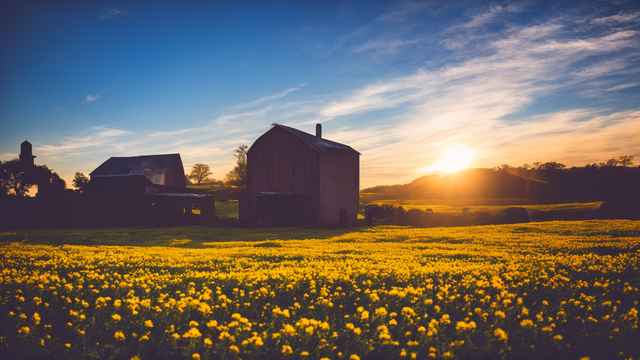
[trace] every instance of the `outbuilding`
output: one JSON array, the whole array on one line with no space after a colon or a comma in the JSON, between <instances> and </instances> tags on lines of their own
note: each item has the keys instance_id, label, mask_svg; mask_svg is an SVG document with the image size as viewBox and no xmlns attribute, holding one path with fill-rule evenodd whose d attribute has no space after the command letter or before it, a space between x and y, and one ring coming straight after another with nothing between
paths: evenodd
<instances>
[{"instance_id":1,"label":"outbuilding","mask_svg":"<svg viewBox=\"0 0 640 360\"><path fill-rule=\"evenodd\" d=\"M181 225L202 222L215 217L215 197L202 190L187 188L183 164L179 154L163 154L126 157L111 157L90 173L90 180L82 192L91 199L94 208L98 209L99 215L94 216L108 223L123 223L123 219L130 225L158 224L165 225ZM195 209L199 214L194 213Z\"/></svg>"},{"instance_id":2,"label":"outbuilding","mask_svg":"<svg viewBox=\"0 0 640 360\"><path fill-rule=\"evenodd\" d=\"M240 218L250 226L301 226L324 227L348 227L355 226L359 207L359 159L360 153L349 146L323 138L321 125L317 123L315 136L294 128L276 124L268 131L258 138L247 152L247 190L241 201Z\"/></svg>"},{"instance_id":3,"label":"outbuilding","mask_svg":"<svg viewBox=\"0 0 640 360\"><path fill-rule=\"evenodd\" d=\"M183 165L179 154L163 154L161 155L149 155L126 157L111 157L90 173L91 180L98 177L127 176L145 176L154 184L185 188L186 184L185 175Z\"/></svg>"}]
</instances>

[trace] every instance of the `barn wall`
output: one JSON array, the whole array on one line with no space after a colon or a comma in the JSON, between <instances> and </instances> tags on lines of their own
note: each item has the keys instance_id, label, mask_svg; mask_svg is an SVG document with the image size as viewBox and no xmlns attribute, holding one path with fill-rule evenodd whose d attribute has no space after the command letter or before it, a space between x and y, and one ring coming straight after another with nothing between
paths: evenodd
<instances>
[{"instance_id":1,"label":"barn wall","mask_svg":"<svg viewBox=\"0 0 640 360\"><path fill-rule=\"evenodd\" d=\"M166 185L165 179L165 175L159 174L155 175L148 175L147 177L152 183L160 185Z\"/></svg>"},{"instance_id":2,"label":"barn wall","mask_svg":"<svg viewBox=\"0 0 640 360\"><path fill-rule=\"evenodd\" d=\"M359 205L359 154L355 152L335 149L336 150L327 150L320 154L320 183L319 220L321 226L334 226L338 224L340 220L340 209L347 209L347 220L355 227Z\"/></svg>"},{"instance_id":3,"label":"barn wall","mask_svg":"<svg viewBox=\"0 0 640 360\"><path fill-rule=\"evenodd\" d=\"M256 196L262 192L299 192L302 209L300 216L301 225L318 226L318 191L319 187L318 180L318 153L305 142L295 135L285 130L274 127L257 139L248 152L247 157L247 214L249 223L256 223Z\"/></svg>"},{"instance_id":4,"label":"barn wall","mask_svg":"<svg viewBox=\"0 0 640 360\"><path fill-rule=\"evenodd\" d=\"M174 161L170 163L163 175L156 175L152 176L152 182L162 185L181 187L186 187L186 181L184 175L184 168L180 157L177 157ZM158 182L154 181L157 177Z\"/></svg>"},{"instance_id":5,"label":"barn wall","mask_svg":"<svg viewBox=\"0 0 640 360\"><path fill-rule=\"evenodd\" d=\"M186 182L185 178L184 167L180 157L178 156L175 161L173 161L169 168L171 171L171 178L172 184L165 184L178 187L186 187Z\"/></svg>"}]
</instances>

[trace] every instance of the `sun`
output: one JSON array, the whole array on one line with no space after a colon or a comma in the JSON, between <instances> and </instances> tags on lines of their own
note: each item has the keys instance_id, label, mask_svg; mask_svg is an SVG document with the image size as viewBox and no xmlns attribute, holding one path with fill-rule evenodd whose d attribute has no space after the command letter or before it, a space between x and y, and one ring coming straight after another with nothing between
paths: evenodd
<instances>
[{"instance_id":1,"label":"sun","mask_svg":"<svg viewBox=\"0 0 640 360\"><path fill-rule=\"evenodd\" d=\"M470 165L474 158L474 151L462 145L456 145L447 149L441 158L434 164L430 166L418 169L423 172L442 172L446 174L457 172L466 168Z\"/></svg>"}]
</instances>

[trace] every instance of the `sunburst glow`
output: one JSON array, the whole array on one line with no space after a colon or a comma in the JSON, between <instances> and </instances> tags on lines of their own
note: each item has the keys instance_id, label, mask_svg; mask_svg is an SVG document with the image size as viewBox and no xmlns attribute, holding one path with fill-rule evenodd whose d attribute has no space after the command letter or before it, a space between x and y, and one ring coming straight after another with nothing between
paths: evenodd
<instances>
[{"instance_id":1,"label":"sunburst glow","mask_svg":"<svg viewBox=\"0 0 640 360\"><path fill-rule=\"evenodd\" d=\"M446 150L442 157L434 164L420 169L419 170L423 172L434 172L453 173L465 169L470 165L474 158L474 151L462 145L455 145Z\"/></svg>"}]
</instances>

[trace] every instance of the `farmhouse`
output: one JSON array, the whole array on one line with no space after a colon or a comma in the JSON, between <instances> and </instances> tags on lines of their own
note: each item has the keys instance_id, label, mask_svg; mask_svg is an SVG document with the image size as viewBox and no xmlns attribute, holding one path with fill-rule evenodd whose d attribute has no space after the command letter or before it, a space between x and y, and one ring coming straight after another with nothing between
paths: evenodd
<instances>
[{"instance_id":1,"label":"farmhouse","mask_svg":"<svg viewBox=\"0 0 640 360\"><path fill-rule=\"evenodd\" d=\"M355 225L359 206L359 159L360 153L349 146L322 138L322 126L316 124L316 136L284 125L275 125L256 140L247 153L247 188L245 196L241 200L240 219L249 225L276 226L350 227Z\"/></svg>"}]
</instances>

